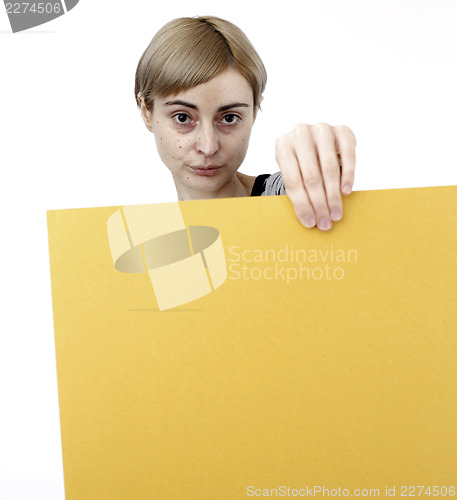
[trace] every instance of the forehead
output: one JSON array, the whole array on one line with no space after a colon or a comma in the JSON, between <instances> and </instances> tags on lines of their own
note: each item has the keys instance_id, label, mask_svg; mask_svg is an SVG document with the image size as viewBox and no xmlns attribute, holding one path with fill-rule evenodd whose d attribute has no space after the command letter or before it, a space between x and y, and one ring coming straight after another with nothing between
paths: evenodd
<instances>
[{"instance_id":1,"label":"forehead","mask_svg":"<svg viewBox=\"0 0 457 500\"><path fill-rule=\"evenodd\" d=\"M169 101L172 96L174 100L178 98L200 106L211 106L218 107L232 103L240 102L248 104L251 108L253 104L253 91L247 79L237 70L230 68L206 82L159 100L163 102Z\"/></svg>"}]
</instances>

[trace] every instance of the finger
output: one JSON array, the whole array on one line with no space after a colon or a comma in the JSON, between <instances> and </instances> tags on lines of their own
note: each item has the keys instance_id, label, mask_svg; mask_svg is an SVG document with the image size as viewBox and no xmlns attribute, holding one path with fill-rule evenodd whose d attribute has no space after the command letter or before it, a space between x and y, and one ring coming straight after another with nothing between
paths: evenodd
<instances>
[{"instance_id":1,"label":"finger","mask_svg":"<svg viewBox=\"0 0 457 500\"><path fill-rule=\"evenodd\" d=\"M316 221L314 211L304 186L299 165L296 157L289 143L282 138L276 140L276 159L281 171L286 192L291 202L297 217L301 224L308 228L315 227Z\"/></svg>"},{"instance_id":2,"label":"finger","mask_svg":"<svg viewBox=\"0 0 457 500\"><path fill-rule=\"evenodd\" d=\"M318 228L322 230L329 230L332 225L322 176L313 135L311 131L311 127L307 125L303 125L296 128L295 148L297 158L300 168L304 185L315 214Z\"/></svg>"},{"instance_id":3,"label":"finger","mask_svg":"<svg viewBox=\"0 0 457 500\"><path fill-rule=\"evenodd\" d=\"M324 122L313 127L315 141L317 149L318 157L324 185L330 216L333 221L337 221L341 219L343 214L343 207L340 190L340 183L341 173L336 148L335 136L332 127Z\"/></svg>"},{"instance_id":4,"label":"finger","mask_svg":"<svg viewBox=\"0 0 457 500\"><path fill-rule=\"evenodd\" d=\"M345 126L336 126L334 130L337 147L341 160L341 165L342 167L340 188L342 193L347 195L351 193L353 188L355 171L356 159L355 151L356 145L356 139L354 134L351 129Z\"/></svg>"}]
</instances>

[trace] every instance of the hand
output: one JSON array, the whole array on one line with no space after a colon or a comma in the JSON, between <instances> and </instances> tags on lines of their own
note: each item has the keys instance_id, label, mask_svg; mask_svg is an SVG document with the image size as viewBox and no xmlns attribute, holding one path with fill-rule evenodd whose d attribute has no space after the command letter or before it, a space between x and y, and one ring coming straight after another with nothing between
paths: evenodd
<instances>
[{"instance_id":1,"label":"hand","mask_svg":"<svg viewBox=\"0 0 457 500\"><path fill-rule=\"evenodd\" d=\"M299 124L291 132L280 137L276 142L276 159L281 170L285 188L293 206L298 219L304 226L310 228L316 226L323 231L328 230L332 227L332 223L341 219L343 214L342 194L346 195L351 194L354 180L356 139L351 129L345 126L331 126L325 123L320 123L315 125Z\"/></svg>"}]
</instances>

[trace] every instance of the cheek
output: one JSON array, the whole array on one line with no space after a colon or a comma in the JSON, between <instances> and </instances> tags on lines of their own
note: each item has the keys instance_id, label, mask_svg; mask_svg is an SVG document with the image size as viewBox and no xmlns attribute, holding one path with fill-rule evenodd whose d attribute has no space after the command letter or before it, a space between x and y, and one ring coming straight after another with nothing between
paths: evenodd
<instances>
[{"instance_id":1,"label":"cheek","mask_svg":"<svg viewBox=\"0 0 457 500\"><path fill-rule=\"evenodd\" d=\"M173 136L168 135L162 131L158 131L155 135L156 145L159 153L161 157L164 162L176 160L181 159L186 149L187 141L179 137Z\"/></svg>"},{"instance_id":2,"label":"cheek","mask_svg":"<svg viewBox=\"0 0 457 500\"><path fill-rule=\"evenodd\" d=\"M233 138L233 141L230 141L230 149L232 157L239 159L244 159L245 155L246 155L249 143L250 134L246 134L248 133Z\"/></svg>"}]
</instances>

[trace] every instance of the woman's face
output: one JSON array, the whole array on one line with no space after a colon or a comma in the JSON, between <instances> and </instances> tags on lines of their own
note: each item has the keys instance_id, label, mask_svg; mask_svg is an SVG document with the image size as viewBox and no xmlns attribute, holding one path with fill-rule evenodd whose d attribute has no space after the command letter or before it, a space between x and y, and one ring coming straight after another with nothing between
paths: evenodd
<instances>
[{"instance_id":1,"label":"woman's face","mask_svg":"<svg viewBox=\"0 0 457 500\"><path fill-rule=\"evenodd\" d=\"M247 80L236 69L228 69L207 82L174 95L163 98L154 98L154 110L150 113L142 106L142 112L147 128L154 133L159 154L162 160L172 173L179 194L196 195L200 198L209 198L224 190L237 179L235 175L246 155L251 131L257 110L253 110L253 92Z\"/></svg>"}]
</instances>

